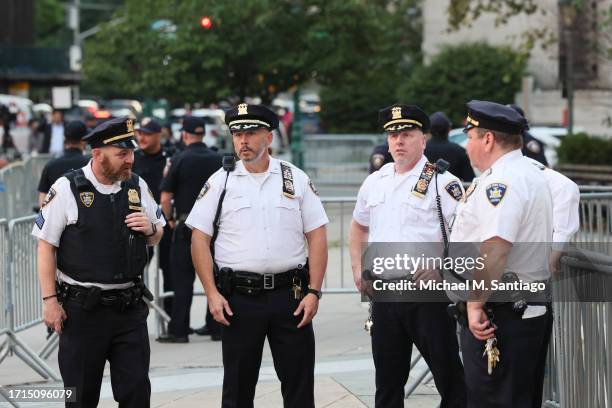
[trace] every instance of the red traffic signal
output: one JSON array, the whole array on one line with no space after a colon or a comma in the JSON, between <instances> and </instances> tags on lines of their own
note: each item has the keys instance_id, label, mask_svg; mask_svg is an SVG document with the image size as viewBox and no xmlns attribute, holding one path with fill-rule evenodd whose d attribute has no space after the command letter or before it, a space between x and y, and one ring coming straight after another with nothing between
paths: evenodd
<instances>
[{"instance_id":1,"label":"red traffic signal","mask_svg":"<svg viewBox=\"0 0 612 408\"><path fill-rule=\"evenodd\" d=\"M207 30L212 28L212 20L210 17L206 16L205 16L200 19L200 24L203 29L207 29Z\"/></svg>"}]
</instances>

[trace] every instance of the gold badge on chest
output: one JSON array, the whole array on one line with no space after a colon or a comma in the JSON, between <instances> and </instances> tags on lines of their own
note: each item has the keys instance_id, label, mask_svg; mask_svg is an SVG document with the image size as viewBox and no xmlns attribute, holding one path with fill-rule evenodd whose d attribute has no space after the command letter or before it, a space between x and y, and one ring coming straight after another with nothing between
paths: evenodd
<instances>
[{"instance_id":1,"label":"gold badge on chest","mask_svg":"<svg viewBox=\"0 0 612 408\"><path fill-rule=\"evenodd\" d=\"M93 192L81 192L79 195L81 201L88 209L93 204L94 200L95 197Z\"/></svg>"}]
</instances>

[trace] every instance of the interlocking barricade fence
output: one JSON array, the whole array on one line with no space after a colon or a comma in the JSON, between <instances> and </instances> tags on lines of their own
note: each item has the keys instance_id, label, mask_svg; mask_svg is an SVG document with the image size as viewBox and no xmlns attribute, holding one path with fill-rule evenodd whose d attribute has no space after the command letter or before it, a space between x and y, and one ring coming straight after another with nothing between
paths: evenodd
<instances>
[{"instance_id":1,"label":"interlocking barricade fence","mask_svg":"<svg viewBox=\"0 0 612 408\"><path fill-rule=\"evenodd\" d=\"M5 220L0 220L0 305L1 309L0 316L0 335L7 331L9 322L8 319L9 308L8 299L8 290L10 289L8 283L8 251L9 247L8 232L8 222Z\"/></svg>"},{"instance_id":2,"label":"interlocking barricade fence","mask_svg":"<svg viewBox=\"0 0 612 408\"><path fill-rule=\"evenodd\" d=\"M554 293L555 324L551 352L555 365L553 384L554 401L547 402L547 406L574 408L595 408L612 406L612 321L610 317L612 302L608 301L593 302L592 291L596 287L598 297L612 299L612 257L596 252L583 250L569 252L562 260L562 274L571 280L571 284L561 285Z\"/></svg>"},{"instance_id":3,"label":"interlocking barricade fence","mask_svg":"<svg viewBox=\"0 0 612 408\"><path fill-rule=\"evenodd\" d=\"M37 188L44 165L51 159L51 155L41 155L36 157L30 157L23 161L19 161L11 164L5 167L0 170L0 218L12 219L32 214L32 209L38 205L38 193Z\"/></svg>"},{"instance_id":4,"label":"interlocking barricade fence","mask_svg":"<svg viewBox=\"0 0 612 408\"><path fill-rule=\"evenodd\" d=\"M42 322L42 297L37 272L37 240L31 234L36 216L27 216L10 221L9 226L11 270L11 278L13 294L13 329L15 333Z\"/></svg>"},{"instance_id":5,"label":"interlocking barricade fence","mask_svg":"<svg viewBox=\"0 0 612 408\"><path fill-rule=\"evenodd\" d=\"M384 141L384 135L380 134L362 135L336 134L326 134L322 135L304 135L304 170L313 180L318 185L360 185L367 176L369 167L369 159L374 147Z\"/></svg>"}]
</instances>

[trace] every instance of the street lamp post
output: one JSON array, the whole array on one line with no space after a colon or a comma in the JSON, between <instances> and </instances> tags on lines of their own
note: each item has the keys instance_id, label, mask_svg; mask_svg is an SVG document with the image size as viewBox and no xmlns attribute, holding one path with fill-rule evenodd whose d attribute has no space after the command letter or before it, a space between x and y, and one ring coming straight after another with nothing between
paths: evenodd
<instances>
[{"instance_id":1,"label":"street lamp post","mask_svg":"<svg viewBox=\"0 0 612 408\"><path fill-rule=\"evenodd\" d=\"M574 66L573 49L573 26L576 15L576 6L573 0L559 0L559 6L562 17L562 21L563 35L565 39L565 82L567 102L568 119L567 124L567 134L571 136L573 134L574 116L574 74L573 70Z\"/></svg>"}]
</instances>

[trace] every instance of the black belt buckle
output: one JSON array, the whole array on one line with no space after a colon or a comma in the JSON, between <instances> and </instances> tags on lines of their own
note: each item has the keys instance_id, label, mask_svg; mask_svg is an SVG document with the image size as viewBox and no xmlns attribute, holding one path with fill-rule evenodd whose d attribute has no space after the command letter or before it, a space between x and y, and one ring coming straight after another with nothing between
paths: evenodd
<instances>
[{"instance_id":1,"label":"black belt buckle","mask_svg":"<svg viewBox=\"0 0 612 408\"><path fill-rule=\"evenodd\" d=\"M263 276L263 288L267 290L271 290L274 289L274 274L268 273L264 273Z\"/></svg>"}]
</instances>

